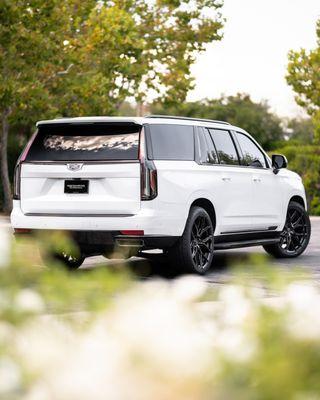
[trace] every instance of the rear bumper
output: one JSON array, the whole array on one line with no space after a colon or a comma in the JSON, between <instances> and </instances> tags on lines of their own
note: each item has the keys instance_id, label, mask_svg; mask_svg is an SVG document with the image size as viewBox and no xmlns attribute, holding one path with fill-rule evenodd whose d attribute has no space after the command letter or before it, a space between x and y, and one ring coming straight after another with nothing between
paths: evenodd
<instances>
[{"instance_id":1,"label":"rear bumper","mask_svg":"<svg viewBox=\"0 0 320 400\"><path fill-rule=\"evenodd\" d=\"M20 228L36 230L52 230L75 231L114 231L112 232L127 230L143 230L145 236L160 237L166 237L171 236L178 237L182 235L186 221L177 212L173 215L169 215L153 209L149 206L141 209L138 214L125 216L110 215L106 216L101 215L97 216L92 215L81 216L63 215L59 216L45 215L26 215L22 213L19 200L14 200L13 205L13 210L11 214L11 223L13 228Z\"/></svg>"},{"instance_id":2,"label":"rear bumper","mask_svg":"<svg viewBox=\"0 0 320 400\"><path fill-rule=\"evenodd\" d=\"M67 231L70 238L72 238L75 243L77 243L83 253L88 255L105 254L108 249L113 251L117 248L133 248L138 250L157 249L166 249L171 247L175 244L179 237L173 236L169 236L125 235L118 231ZM20 233L19 229L15 234L19 236L30 235L38 239L44 233L53 231L43 230L24 230L22 229Z\"/></svg>"}]
</instances>

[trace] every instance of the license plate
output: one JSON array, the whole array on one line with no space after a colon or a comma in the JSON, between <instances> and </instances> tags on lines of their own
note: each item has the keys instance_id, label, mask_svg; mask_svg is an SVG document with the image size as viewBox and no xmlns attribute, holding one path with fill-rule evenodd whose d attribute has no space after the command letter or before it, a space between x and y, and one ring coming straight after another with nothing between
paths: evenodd
<instances>
[{"instance_id":1,"label":"license plate","mask_svg":"<svg viewBox=\"0 0 320 400\"><path fill-rule=\"evenodd\" d=\"M64 185L64 193L85 194L89 193L88 192L89 186L89 180L65 180Z\"/></svg>"}]
</instances>

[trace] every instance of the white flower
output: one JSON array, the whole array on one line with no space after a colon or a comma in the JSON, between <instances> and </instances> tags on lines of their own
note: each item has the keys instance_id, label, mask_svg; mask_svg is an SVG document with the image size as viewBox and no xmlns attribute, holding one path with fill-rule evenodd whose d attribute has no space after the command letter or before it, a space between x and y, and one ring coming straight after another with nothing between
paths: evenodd
<instances>
[{"instance_id":1,"label":"white flower","mask_svg":"<svg viewBox=\"0 0 320 400\"><path fill-rule=\"evenodd\" d=\"M1 309L9 308L11 304L8 294L6 290L0 289L0 309L3 308Z\"/></svg>"},{"instance_id":2,"label":"white flower","mask_svg":"<svg viewBox=\"0 0 320 400\"><path fill-rule=\"evenodd\" d=\"M219 293L219 299L224 302L229 303L233 303L238 301L242 301L245 297L244 294L244 290L242 287L232 284L228 285L226 285L222 287Z\"/></svg>"},{"instance_id":3,"label":"white flower","mask_svg":"<svg viewBox=\"0 0 320 400\"><path fill-rule=\"evenodd\" d=\"M288 331L295 337L299 339L315 340L319 340L320 334L320 295L317 289L309 284L305 283L298 283L296 282L289 285L286 290L284 296L284 300L288 309L288 314L286 322Z\"/></svg>"},{"instance_id":4,"label":"white flower","mask_svg":"<svg viewBox=\"0 0 320 400\"><path fill-rule=\"evenodd\" d=\"M38 313L43 311L45 307L44 303L41 297L38 293L33 290L29 289L22 289L17 295L15 299L15 304L19 309L21 311L25 312Z\"/></svg>"},{"instance_id":5,"label":"white flower","mask_svg":"<svg viewBox=\"0 0 320 400\"><path fill-rule=\"evenodd\" d=\"M250 318L254 317L254 308L252 300L245 297L244 290L242 287L234 285L229 285L221 289L219 296L219 300L223 301L224 309L220 313L220 319L223 324L232 326L237 325L242 325L246 323Z\"/></svg>"},{"instance_id":6,"label":"white flower","mask_svg":"<svg viewBox=\"0 0 320 400\"><path fill-rule=\"evenodd\" d=\"M24 400L48 400L52 399L52 396L50 396L48 388L44 383L45 382L37 382L31 386L28 393L24 396Z\"/></svg>"},{"instance_id":7,"label":"white flower","mask_svg":"<svg viewBox=\"0 0 320 400\"><path fill-rule=\"evenodd\" d=\"M0 343L4 343L12 338L14 331L14 329L12 325L5 321L0 321Z\"/></svg>"},{"instance_id":8,"label":"white flower","mask_svg":"<svg viewBox=\"0 0 320 400\"><path fill-rule=\"evenodd\" d=\"M220 331L216 341L217 350L222 351L222 355L228 359L232 361L239 362L246 362L253 358L256 353L257 347L256 343L253 337L249 337L247 333L237 328L227 328L227 329Z\"/></svg>"},{"instance_id":9,"label":"white flower","mask_svg":"<svg viewBox=\"0 0 320 400\"><path fill-rule=\"evenodd\" d=\"M18 366L14 361L7 357L2 357L0 360L0 396L8 394L18 390L20 386L21 382L21 372Z\"/></svg>"},{"instance_id":10,"label":"white flower","mask_svg":"<svg viewBox=\"0 0 320 400\"><path fill-rule=\"evenodd\" d=\"M6 229L0 229L0 268L7 268L10 262L10 255L11 241L9 231Z\"/></svg>"},{"instance_id":11,"label":"white flower","mask_svg":"<svg viewBox=\"0 0 320 400\"><path fill-rule=\"evenodd\" d=\"M64 46L68 46L70 42L68 41L70 40L64 40L63 43Z\"/></svg>"},{"instance_id":12,"label":"white flower","mask_svg":"<svg viewBox=\"0 0 320 400\"><path fill-rule=\"evenodd\" d=\"M175 280L173 284L173 294L176 299L186 302L193 302L197 300L204 295L208 285L206 281L203 278L194 276L185 276Z\"/></svg>"},{"instance_id":13,"label":"white flower","mask_svg":"<svg viewBox=\"0 0 320 400\"><path fill-rule=\"evenodd\" d=\"M125 297L119 302L110 319L110 329L113 335L126 346L128 353L139 354L148 363L152 363L157 370L164 371L169 375L176 376L184 376L203 371L208 361L208 350L211 344L211 336L207 334L207 330L202 328L200 321L187 303L177 302L165 283L149 285ZM158 290L150 291L150 287L154 288L158 285Z\"/></svg>"},{"instance_id":14,"label":"white flower","mask_svg":"<svg viewBox=\"0 0 320 400\"><path fill-rule=\"evenodd\" d=\"M296 311L301 312L314 307L313 306L320 303L320 296L318 290L308 282L294 282L289 285L286 289L284 295L290 307Z\"/></svg>"}]
</instances>

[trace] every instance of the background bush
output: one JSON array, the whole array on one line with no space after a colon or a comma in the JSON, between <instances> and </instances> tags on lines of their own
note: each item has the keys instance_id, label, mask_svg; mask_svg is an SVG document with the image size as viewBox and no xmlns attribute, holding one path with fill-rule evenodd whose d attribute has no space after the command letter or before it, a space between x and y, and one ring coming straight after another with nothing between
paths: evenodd
<instances>
[{"instance_id":1,"label":"background bush","mask_svg":"<svg viewBox=\"0 0 320 400\"><path fill-rule=\"evenodd\" d=\"M272 151L272 153L278 153L283 154L287 157L289 164L289 169L298 173L302 178L305 186L309 210L312 215L320 215L320 147L315 145L304 145L300 142L293 142L282 144L282 146Z\"/></svg>"}]
</instances>

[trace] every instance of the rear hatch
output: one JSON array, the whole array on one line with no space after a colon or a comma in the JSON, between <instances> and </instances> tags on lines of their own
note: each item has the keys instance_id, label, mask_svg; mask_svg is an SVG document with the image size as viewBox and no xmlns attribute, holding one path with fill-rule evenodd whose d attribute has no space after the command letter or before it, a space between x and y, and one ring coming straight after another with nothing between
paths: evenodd
<instances>
[{"instance_id":1,"label":"rear hatch","mask_svg":"<svg viewBox=\"0 0 320 400\"><path fill-rule=\"evenodd\" d=\"M67 124L61 123L41 124L38 128L38 132L21 167L21 207L24 214L87 215L133 215L140 209L140 180L139 145L141 126L134 123L79 123Z\"/></svg>"}]
</instances>

